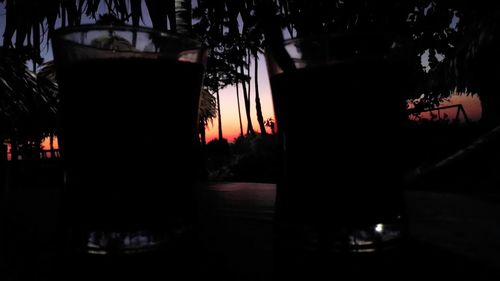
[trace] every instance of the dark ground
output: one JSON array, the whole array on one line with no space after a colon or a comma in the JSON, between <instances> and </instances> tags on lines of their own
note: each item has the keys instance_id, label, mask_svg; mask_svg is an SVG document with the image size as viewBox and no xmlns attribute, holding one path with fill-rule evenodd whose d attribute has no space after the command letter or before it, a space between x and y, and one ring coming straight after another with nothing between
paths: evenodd
<instances>
[{"instance_id":1,"label":"dark ground","mask_svg":"<svg viewBox=\"0 0 500 281\"><path fill-rule=\"evenodd\" d=\"M161 255L121 263L115 261L108 267L114 270L106 279L104 275L92 276L88 280L110 279L115 280L131 277L127 272L136 272L129 267L154 266L161 269L150 279L148 273L137 268L141 280L190 280L199 276L216 280L275 280L293 273L294 277L312 280L359 280L368 278L392 280L497 280L500 276L500 194L486 191L464 192L410 190L406 192L406 202L409 224L410 236L399 252L360 256L323 256L295 253L294 262L285 272L275 272L275 261L280 259L273 251L273 226L272 222L275 188L274 184L236 183L216 183L200 189L200 223L198 229L199 249L179 253L184 256L174 261ZM0 235L2 243L0 280L56 280L64 273L63 280L82 280L76 277L81 273L65 270L69 263L59 258L57 249L61 233L57 233L60 192L57 188L32 186L3 193ZM74 267L85 273L92 273L100 261L93 260L88 268ZM102 260L105 265L110 261Z\"/></svg>"}]
</instances>

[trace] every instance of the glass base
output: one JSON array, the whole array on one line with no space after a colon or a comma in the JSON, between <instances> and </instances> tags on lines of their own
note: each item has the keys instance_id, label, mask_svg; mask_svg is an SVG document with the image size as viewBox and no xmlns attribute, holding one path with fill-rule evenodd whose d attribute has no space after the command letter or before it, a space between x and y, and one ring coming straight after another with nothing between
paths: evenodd
<instances>
[{"instance_id":1,"label":"glass base","mask_svg":"<svg viewBox=\"0 0 500 281\"><path fill-rule=\"evenodd\" d=\"M178 228L172 231L152 231L148 230L132 231L89 231L83 236L85 237L83 243L78 243L84 247L78 247L85 253L93 255L105 255L128 254L135 254L156 251L174 244L178 241L180 237L185 235L188 231L187 227L183 228Z\"/></svg>"},{"instance_id":2,"label":"glass base","mask_svg":"<svg viewBox=\"0 0 500 281\"><path fill-rule=\"evenodd\" d=\"M326 246L330 249L335 252L367 253L385 250L394 246L402 239L402 229L401 225L396 223L388 224L379 223L363 228L348 228L341 231L339 239L340 240L332 239L331 244Z\"/></svg>"},{"instance_id":3,"label":"glass base","mask_svg":"<svg viewBox=\"0 0 500 281\"><path fill-rule=\"evenodd\" d=\"M403 225L398 217L398 220L385 223L376 223L363 226L337 226L333 225L327 226L316 226L301 224L290 224L286 223L278 225L278 235L277 235L279 247L283 247L289 249L296 249L301 251L331 253L370 253L388 250L398 246L403 238Z\"/></svg>"},{"instance_id":4,"label":"glass base","mask_svg":"<svg viewBox=\"0 0 500 281\"><path fill-rule=\"evenodd\" d=\"M146 231L128 232L116 232L96 231L88 232L86 247L85 251L89 254L105 255L118 253L123 254L130 254L151 251L159 248L170 240L168 235Z\"/></svg>"}]
</instances>

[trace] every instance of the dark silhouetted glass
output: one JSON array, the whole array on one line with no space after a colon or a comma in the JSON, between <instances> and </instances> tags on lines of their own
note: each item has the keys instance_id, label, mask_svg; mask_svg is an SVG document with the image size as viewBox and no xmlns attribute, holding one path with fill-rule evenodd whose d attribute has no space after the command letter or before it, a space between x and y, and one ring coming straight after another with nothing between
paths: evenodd
<instances>
[{"instance_id":1,"label":"dark silhouetted glass","mask_svg":"<svg viewBox=\"0 0 500 281\"><path fill-rule=\"evenodd\" d=\"M395 245L402 235L403 192L402 181L403 168L402 131L407 121L405 110L405 97L408 83L408 69L400 42L386 34L343 34L288 40L281 46L270 46L267 53L267 60L278 131L281 143L282 169L278 180L276 210L278 248L291 249L295 253L305 251L332 253L375 252Z\"/></svg>"},{"instance_id":2,"label":"dark silhouetted glass","mask_svg":"<svg viewBox=\"0 0 500 281\"><path fill-rule=\"evenodd\" d=\"M199 160L197 134L199 101L206 54L198 42L188 38L157 32L153 30L125 27L91 26L58 30L53 39L54 53L61 92L61 133L60 140L66 176L66 196L64 200L67 220L71 231L71 248L90 254L114 254L141 253L175 244L177 239L192 227L196 209L193 196Z\"/></svg>"}]
</instances>

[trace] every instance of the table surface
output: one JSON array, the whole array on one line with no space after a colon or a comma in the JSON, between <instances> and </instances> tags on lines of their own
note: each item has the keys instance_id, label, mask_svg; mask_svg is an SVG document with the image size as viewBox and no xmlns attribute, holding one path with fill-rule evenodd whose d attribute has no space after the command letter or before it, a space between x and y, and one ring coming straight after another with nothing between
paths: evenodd
<instances>
[{"instance_id":1,"label":"table surface","mask_svg":"<svg viewBox=\"0 0 500 281\"><path fill-rule=\"evenodd\" d=\"M408 190L405 196L411 241L398 261L389 260L383 263L383 268L378 266L381 256L369 257L360 262L355 258L346 258L326 266L330 279L349 280L371 276L364 269L366 265L378 265L373 271L374 275L382 274L384 279L405 280L449 279L456 278L475 280L498 280L500 273L500 195L493 193L483 192L467 193ZM219 280L271 280L282 279L276 272L276 256L273 249L273 214L276 185L263 183L214 183L204 187L200 192L200 219L199 234L204 250L201 256L193 258L192 272L186 272L186 276L201 275ZM58 242L55 234L57 212L59 211L60 193L57 189L45 188L27 188L18 190L10 190L2 200L3 204L1 220L0 237L2 242L0 254L0 280L55 280L54 276L61 270L60 260L54 250ZM311 281L321 277L315 272L309 272ZM172 280L167 277L159 277L153 280ZM351 278L336 278L347 274ZM312 262L305 260L304 265ZM295 272L293 267L289 272Z\"/></svg>"}]
</instances>

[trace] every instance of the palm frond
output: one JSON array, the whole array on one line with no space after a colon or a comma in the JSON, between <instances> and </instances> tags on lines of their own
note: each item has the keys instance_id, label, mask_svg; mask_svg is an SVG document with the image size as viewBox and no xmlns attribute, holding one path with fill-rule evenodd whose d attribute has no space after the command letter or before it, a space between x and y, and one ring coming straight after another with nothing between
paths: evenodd
<instances>
[{"instance_id":1,"label":"palm frond","mask_svg":"<svg viewBox=\"0 0 500 281\"><path fill-rule=\"evenodd\" d=\"M200 98L199 117L201 122L206 126L207 126L209 122L213 122L213 121L217 116L217 109L216 98L206 90L202 90Z\"/></svg>"}]
</instances>

